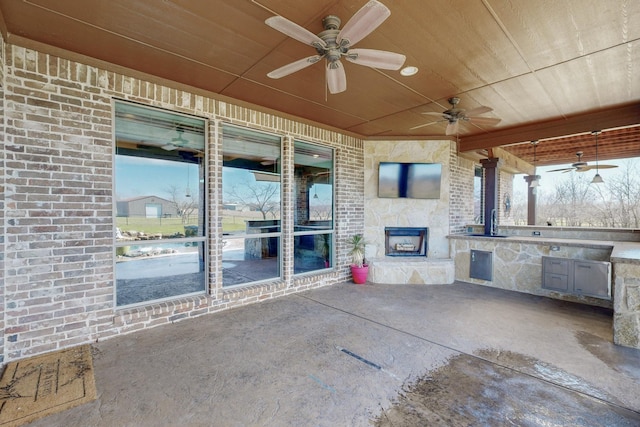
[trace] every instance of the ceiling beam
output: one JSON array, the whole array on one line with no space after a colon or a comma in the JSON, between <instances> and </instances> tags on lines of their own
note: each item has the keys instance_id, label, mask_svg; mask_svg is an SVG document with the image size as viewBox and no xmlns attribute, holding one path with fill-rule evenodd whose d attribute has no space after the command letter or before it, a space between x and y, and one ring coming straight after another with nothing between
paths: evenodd
<instances>
[{"instance_id":1,"label":"ceiling beam","mask_svg":"<svg viewBox=\"0 0 640 427\"><path fill-rule=\"evenodd\" d=\"M558 119L498 130L488 133L461 138L459 148L461 152L490 148L522 142L560 137L598 130L609 129L640 124L640 103L632 103L603 110L571 116L564 119Z\"/></svg>"},{"instance_id":2,"label":"ceiling beam","mask_svg":"<svg viewBox=\"0 0 640 427\"><path fill-rule=\"evenodd\" d=\"M503 161L500 165L501 169L513 174L518 174L523 173L527 175L535 175L535 166L521 159L506 151L496 147L492 149L492 156L499 158Z\"/></svg>"}]
</instances>

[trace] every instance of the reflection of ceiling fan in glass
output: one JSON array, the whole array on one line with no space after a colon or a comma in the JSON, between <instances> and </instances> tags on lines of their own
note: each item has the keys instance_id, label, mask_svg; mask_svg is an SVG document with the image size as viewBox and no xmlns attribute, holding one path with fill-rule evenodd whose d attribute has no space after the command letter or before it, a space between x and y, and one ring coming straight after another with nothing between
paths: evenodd
<instances>
[{"instance_id":1,"label":"reflection of ceiling fan in glass","mask_svg":"<svg viewBox=\"0 0 640 427\"><path fill-rule=\"evenodd\" d=\"M177 136L172 138L170 143L165 144L160 147L167 151L173 151L178 149L194 153L193 157L201 158L204 157L203 151L198 150L190 146L192 142L187 139L184 136L185 129L181 125L176 125L175 129L177 133Z\"/></svg>"},{"instance_id":2,"label":"reflection of ceiling fan in glass","mask_svg":"<svg viewBox=\"0 0 640 427\"><path fill-rule=\"evenodd\" d=\"M176 131L179 136L172 138L171 143L165 144L161 148L167 151L172 151L185 146L190 142L183 136L184 130L181 126L176 126Z\"/></svg>"}]
</instances>

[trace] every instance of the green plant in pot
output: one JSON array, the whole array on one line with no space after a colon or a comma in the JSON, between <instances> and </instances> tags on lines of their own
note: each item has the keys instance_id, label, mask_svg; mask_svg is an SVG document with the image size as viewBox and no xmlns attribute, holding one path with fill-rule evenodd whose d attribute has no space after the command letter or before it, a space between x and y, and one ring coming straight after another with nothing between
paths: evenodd
<instances>
[{"instance_id":1,"label":"green plant in pot","mask_svg":"<svg viewBox=\"0 0 640 427\"><path fill-rule=\"evenodd\" d=\"M368 274L368 266L365 260L365 247L366 243L364 237L360 234L356 234L347 241L351 248L348 254L352 257L351 269L352 277L355 284L362 284L366 283Z\"/></svg>"}]
</instances>

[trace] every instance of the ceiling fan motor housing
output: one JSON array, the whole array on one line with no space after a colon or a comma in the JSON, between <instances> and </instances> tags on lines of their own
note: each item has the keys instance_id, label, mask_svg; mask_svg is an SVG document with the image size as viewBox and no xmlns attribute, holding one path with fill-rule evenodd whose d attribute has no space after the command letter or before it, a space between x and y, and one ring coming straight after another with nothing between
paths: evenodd
<instances>
[{"instance_id":1,"label":"ceiling fan motor housing","mask_svg":"<svg viewBox=\"0 0 640 427\"><path fill-rule=\"evenodd\" d=\"M322 21L325 30L319 33L318 36L320 38L326 43L326 47L316 46L316 50L319 55L324 55L327 60L331 63L333 63L341 58L343 54L347 53L348 49L347 45L338 45L336 40L340 32L339 28L341 21L336 15L330 15L325 17Z\"/></svg>"}]
</instances>

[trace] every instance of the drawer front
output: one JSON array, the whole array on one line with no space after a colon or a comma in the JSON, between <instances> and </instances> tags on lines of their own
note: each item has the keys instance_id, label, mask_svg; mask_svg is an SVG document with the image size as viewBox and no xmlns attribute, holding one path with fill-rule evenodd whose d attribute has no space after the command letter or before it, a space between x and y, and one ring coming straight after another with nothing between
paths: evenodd
<instances>
[{"instance_id":1,"label":"drawer front","mask_svg":"<svg viewBox=\"0 0 640 427\"><path fill-rule=\"evenodd\" d=\"M565 259L553 258L544 258L544 265L545 273L550 273L554 274L567 275L569 274L569 268L570 260Z\"/></svg>"},{"instance_id":2,"label":"drawer front","mask_svg":"<svg viewBox=\"0 0 640 427\"><path fill-rule=\"evenodd\" d=\"M610 298L611 269L610 263L605 262L574 261L574 292L580 294L603 298Z\"/></svg>"},{"instance_id":3,"label":"drawer front","mask_svg":"<svg viewBox=\"0 0 640 427\"><path fill-rule=\"evenodd\" d=\"M560 291L564 291L564 292L568 291L568 276L564 275L549 273L545 273L543 282L542 287L548 289Z\"/></svg>"}]
</instances>

